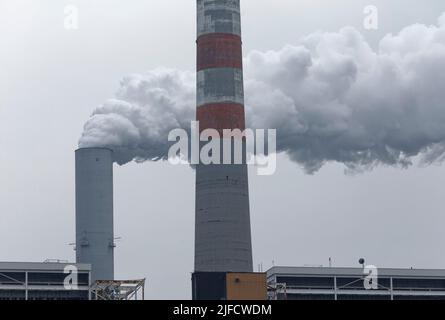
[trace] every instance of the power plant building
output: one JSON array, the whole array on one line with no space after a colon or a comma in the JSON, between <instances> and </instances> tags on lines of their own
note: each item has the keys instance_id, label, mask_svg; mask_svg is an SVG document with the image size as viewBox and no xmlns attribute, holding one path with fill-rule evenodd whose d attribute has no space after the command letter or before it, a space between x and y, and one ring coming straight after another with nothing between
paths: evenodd
<instances>
[{"instance_id":1,"label":"power plant building","mask_svg":"<svg viewBox=\"0 0 445 320\"><path fill-rule=\"evenodd\" d=\"M78 264L47 262L43 263L21 262L0 262L0 300L88 300L90 297L90 276L91 266L87 264ZM75 273L75 283L67 280L67 277ZM72 285L67 287L65 284Z\"/></svg>"},{"instance_id":2,"label":"power plant building","mask_svg":"<svg viewBox=\"0 0 445 320\"><path fill-rule=\"evenodd\" d=\"M254 273L212 272L195 272L192 276L192 296L193 300L261 300L266 300L267 298L266 273Z\"/></svg>"},{"instance_id":3,"label":"power plant building","mask_svg":"<svg viewBox=\"0 0 445 320\"><path fill-rule=\"evenodd\" d=\"M445 270L423 269L398 269L382 268L377 269L375 286L371 287L364 283L369 284L369 279L363 268L306 267L282 267L276 266L267 271L269 298L275 300L445 300Z\"/></svg>"}]
</instances>

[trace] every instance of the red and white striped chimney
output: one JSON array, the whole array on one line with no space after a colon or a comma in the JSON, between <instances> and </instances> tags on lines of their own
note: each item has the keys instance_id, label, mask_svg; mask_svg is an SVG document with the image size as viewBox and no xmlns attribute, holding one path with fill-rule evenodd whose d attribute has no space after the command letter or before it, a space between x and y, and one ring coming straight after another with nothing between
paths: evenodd
<instances>
[{"instance_id":1,"label":"red and white striped chimney","mask_svg":"<svg viewBox=\"0 0 445 320\"><path fill-rule=\"evenodd\" d=\"M197 119L200 123L200 131L207 129L216 129L222 134L222 129L245 129L242 50L240 8L240 0L197 0L198 18L197 37ZM209 165L199 164L196 169L196 212L195 235L195 271L253 272L250 220L247 164L213 164Z\"/></svg>"}]
</instances>

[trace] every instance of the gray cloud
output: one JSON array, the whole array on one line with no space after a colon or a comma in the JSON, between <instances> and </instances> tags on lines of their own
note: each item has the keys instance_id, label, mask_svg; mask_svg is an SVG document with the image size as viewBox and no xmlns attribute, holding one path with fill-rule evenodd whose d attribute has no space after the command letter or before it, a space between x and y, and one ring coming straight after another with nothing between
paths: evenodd
<instances>
[{"instance_id":1,"label":"gray cloud","mask_svg":"<svg viewBox=\"0 0 445 320\"><path fill-rule=\"evenodd\" d=\"M372 49L357 30L347 27L335 33L314 33L304 38L295 46L286 46L282 50L265 52L253 51L245 58L246 107L248 126L252 128L278 128L278 150L286 153L309 173L313 173L330 161L344 163L349 170L368 169L380 164L405 167L411 164L414 157L421 155L424 165L444 160L445 150L445 14L436 26L410 25L396 35L389 34L382 39L377 50ZM115 150L118 163L123 164L132 160L140 161L165 158L168 149L167 136L171 128L188 128L195 114L195 86L193 73L166 69L157 69L146 74L129 76L123 80L116 99L108 101L96 110L86 124L79 145L83 147L92 146L108 146Z\"/></svg>"}]
</instances>

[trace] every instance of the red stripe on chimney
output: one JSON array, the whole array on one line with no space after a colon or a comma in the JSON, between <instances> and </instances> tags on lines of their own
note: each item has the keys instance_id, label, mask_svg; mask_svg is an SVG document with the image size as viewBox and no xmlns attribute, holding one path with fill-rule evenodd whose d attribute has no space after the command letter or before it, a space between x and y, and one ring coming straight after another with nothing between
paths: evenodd
<instances>
[{"instance_id":1,"label":"red stripe on chimney","mask_svg":"<svg viewBox=\"0 0 445 320\"><path fill-rule=\"evenodd\" d=\"M207 129L213 129L218 130L222 137L223 129L239 129L243 131L245 130L245 117L244 106L240 104L224 103L219 103L217 104L209 104L201 106L197 108L197 119L200 123L200 132Z\"/></svg>"},{"instance_id":2,"label":"red stripe on chimney","mask_svg":"<svg viewBox=\"0 0 445 320\"><path fill-rule=\"evenodd\" d=\"M198 48L197 57L197 71L210 68L223 68L225 67L242 69L242 46L241 39L238 35L216 33L200 36L197 41Z\"/></svg>"}]
</instances>

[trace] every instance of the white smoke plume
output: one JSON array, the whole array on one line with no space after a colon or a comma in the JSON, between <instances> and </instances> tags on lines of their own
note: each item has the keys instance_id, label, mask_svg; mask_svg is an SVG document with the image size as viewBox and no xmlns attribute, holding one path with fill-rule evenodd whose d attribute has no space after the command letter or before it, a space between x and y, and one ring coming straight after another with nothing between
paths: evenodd
<instances>
[{"instance_id":1,"label":"white smoke plume","mask_svg":"<svg viewBox=\"0 0 445 320\"><path fill-rule=\"evenodd\" d=\"M443 161L445 157L445 13L437 25L427 26L418 24L407 27L396 35L388 35L381 40L377 50L372 49L357 30L347 27L336 33L316 33L303 38L296 46L287 46L280 51L252 52L245 59L246 108L248 128L277 128L277 150L286 153L309 173L317 172L326 162L341 162L350 170L365 170L380 164L408 167L415 157L421 155L423 165ZM117 163L123 164L132 160L141 161L166 158L168 147L167 137L170 130L179 127L188 128L195 115L195 83L193 73L159 68L144 75L133 75L124 79L116 99L107 102L95 111L86 124L80 142L80 147L107 146L114 149Z\"/></svg>"},{"instance_id":2,"label":"white smoke plume","mask_svg":"<svg viewBox=\"0 0 445 320\"><path fill-rule=\"evenodd\" d=\"M170 144L167 139L169 132L175 128L190 128L190 122L195 116L195 83L194 73L168 69L158 69L142 75L136 74L124 78L115 99L110 99L94 111L91 117L87 122L79 142L79 147L108 147L114 150L115 161L122 165L134 160L139 163L148 160L158 160L166 158Z\"/></svg>"}]
</instances>

